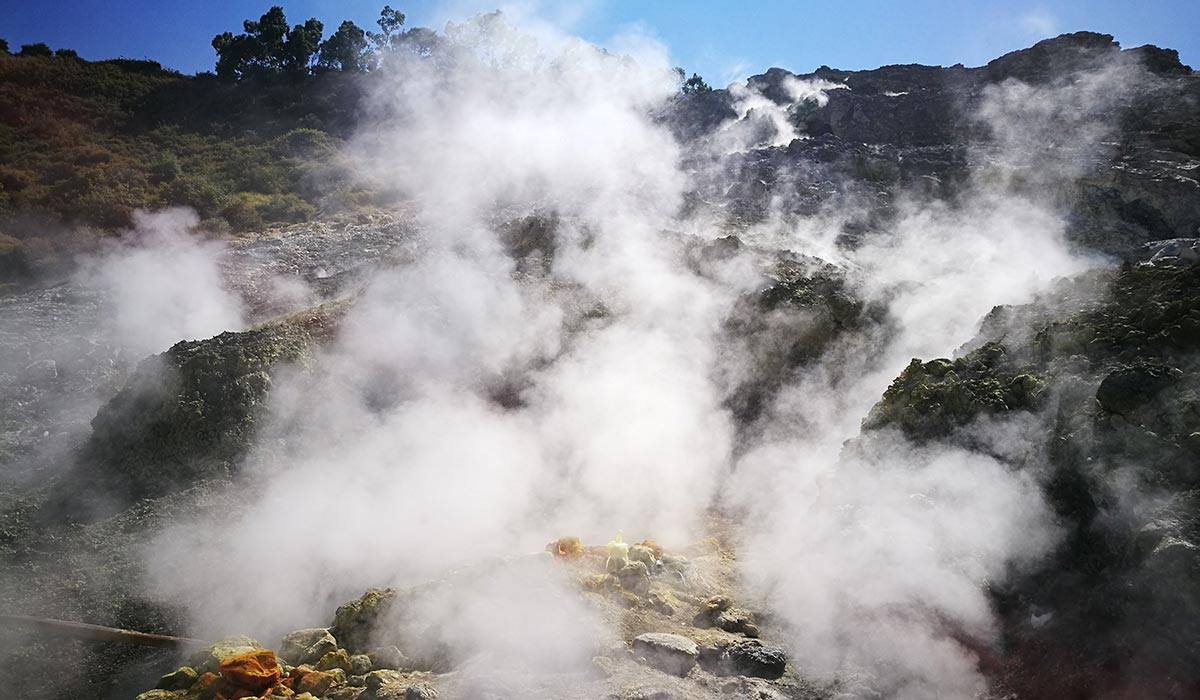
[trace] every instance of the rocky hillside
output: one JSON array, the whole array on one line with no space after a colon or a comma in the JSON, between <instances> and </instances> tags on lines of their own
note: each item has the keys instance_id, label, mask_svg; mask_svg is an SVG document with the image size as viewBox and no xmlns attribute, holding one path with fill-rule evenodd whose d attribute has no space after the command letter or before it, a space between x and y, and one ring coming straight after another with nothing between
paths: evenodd
<instances>
[{"instance_id":1,"label":"rocky hillside","mask_svg":"<svg viewBox=\"0 0 1200 700\"><path fill-rule=\"evenodd\" d=\"M0 300L0 614L78 621L180 637L152 650L114 639L55 638L14 622L0 629L0 685L14 698L379 700L444 697L785 698L971 696L983 698L1196 697L1200 680L1200 80L1167 48L1122 49L1106 34L1063 35L976 67L889 66L867 71L766 72L725 90L681 92L641 117L679 140L681 209L655 230L627 211L591 211L625 177L587 181L585 204L548 201L556 185L538 171L531 205L520 186L499 189L482 224L462 212L409 209L261 229L266 204L237 241L209 231L211 248L168 248L168 257L195 256L237 306L239 324L207 337L176 337L138 355L111 326L116 292L72 268L28 265L30 237L0 238L0 262L23 276ZM114 224L134 207L171 204L183 181L225 187L205 219L227 218L238 200L316 202L310 179L352 131L355 80L335 75L291 85L228 85L142 66L0 55L0 86L26 105L0 109L10 156L0 167L5 213L49 207L73 181L88 212L93 175L134 178L137 201L113 202ZM1069 274L1047 285L986 285L1014 246L955 248L946 237L972 234L997 200L1053 214L1043 237L1064 236ZM541 532L534 552L518 526L559 508L568 523L661 510L692 489L700 537L670 541L654 532L589 542L570 532ZM1015 528L1046 545L1025 558L937 550L938 530L987 528L1023 515L975 509L972 491L1018 484L1031 504ZM952 463L943 488L916 489L902 478L928 465L862 457L907 450L920 455L972 455L997 469L994 480L971 482L970 463ZM839 476L861 466L917 520L855 518L870 508L839 493ZM27 113L48 101L67 103L72 126L41 135ZM118 119L92 159L60 155L87 147L86 123ZM324 121L315 131L298 112L249 134L257 110L291 114L300 102ZM178 151L189 167L145 169L150 143ZM717 474L705 474L701 441L728 441ZM589 473L570 438L605 456L613 472ZM830 552L797 551L811 532L846 538ZM228 118L223 138L194 125L195 108ZM980 304L964 338L934 326ZM657 472L675 441L687 445L686 470ZM1004 218L985 235L1021 237L1030 219ZM659 407L706 410L693 433ZM91 91L96 79L123 84L135 68L137 90ZM907 359L943 334L957 339L934 355ZM889 546L864 558L856 543L884 536ZM485 192L493 174L471 165L472 187ZM508 496L525 521L492 509ZM935 572L905 570L911 550ZM617 431L643 421L653 440ZM949 606L923 588L953 588ZM607 362L634 379L614 386ZM55 146L32 156L31 134ZM528 477L531 495L503 490ZM227 136L253 163L232 158ZM545 472L519 468L545 458Z\"/></svg>"},{"instance_id":2,"label":"rocky hillside","mask_svg":"<svg viewBox=\"0 0 1200 700\"><path fill-rule=\"evenodd\" d=\"M973 170L1000 150L1018 146L1022 176L1031 190L1054 184L1062 189L1053 194L1071 208L1070 236L1082 245L1110 253L1128 252L1146 241L1197 235L1196 164L1200 158L1200 84L1175 51L1148 46L1122 50L1109 35L1081 32L1047 40L975 68L899 65L861 71L842 71L823 66L812 73L798 74L776 67L749 79L746 86L782 109L797 132L809 136L729 157L723 165L737 174L731 193L717 194L727 182L722 174L700 196L717 202L732 193L734 215L753 222L781 203L797 213L813 214L832 204L866 201L870 206L845 228L852 240L886 226L900 192L908 191L935 198L953 198L966 186ZM1069 113L1035 114L1039 124L1022 124L1023 135L1006 132L1008 126L981 122L978 109L1009 81L1026 86L1020 101L1044 99L1046 90L1078 90L1079 112L1093 111L1113 127L1096 142L1072 143ZM762 118L761 111L739 114L736 94L721 90L683 96L665 116L680 135L695 142L704 140L731 118L751 124ZM1134 68L1125 91L1116 96L1087 92L1085 76L1098 70L1113 71ZM1047 183L1039 177L1038 168L1061 169L1065 157L1085 158L1084 176L1066 183ZM797 98L796 81L825 87L823 103ZM1056 153L1051 163L1045 153L1060 149L1080 153Z\"/></svg>"}]
</instances>

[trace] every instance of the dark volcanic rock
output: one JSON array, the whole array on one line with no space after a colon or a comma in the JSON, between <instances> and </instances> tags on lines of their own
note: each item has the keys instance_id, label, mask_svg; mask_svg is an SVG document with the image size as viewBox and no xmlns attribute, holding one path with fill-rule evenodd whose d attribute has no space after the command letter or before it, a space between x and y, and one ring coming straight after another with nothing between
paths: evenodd
<instances>
[{"instance_id":1,"label":"dark volcanic rock","mask_svg":"<svg viewBox=\"0 0 1200 700\"><path fill-rule=\"evenodd\" d=\"M779 646L764 643L755 639L747 639L734 641L703 649L700 654L700 664L707 670L718 675L738 675L755 677L773 680L781 677L785 671L787 660L786 652Z\"/></svg>"}]
</instances>

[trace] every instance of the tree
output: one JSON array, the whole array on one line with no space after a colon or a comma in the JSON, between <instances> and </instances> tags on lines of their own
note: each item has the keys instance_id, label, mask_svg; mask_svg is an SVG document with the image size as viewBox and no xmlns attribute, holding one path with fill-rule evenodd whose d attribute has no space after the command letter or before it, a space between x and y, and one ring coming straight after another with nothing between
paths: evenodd
<instances>
[{"instance_id":1,"label":"tree","mask_svg":"<svg viewBox=\"0 0 1200 700\"><path fill-rule=\"evenodd\" d=\"M302 25L296 25L289 31L284 46L284 52L283 69L290 73L302 73L308 71L321 45L321 39L323 32L323 24L314 18L310 18Z\"/></svg>"},{"instance_id":2,"label":"tree","mask_svg":"<svg viewBox=\"0 0 1200 700\"><path fill-rule=\"evenodd\" d=\"M256 21L244 20L243 27L246 35L252 38L253 46L255 53L254 60L259 65L268 69L278 69L283 66L285 53L284 43L288 33L288 27L282 6L273 6Z\"/></svg>"},{"instance_id":3,"label":"tree","mask_svg":"<svg viewBox=\"0 0 1200 700\"><path fill-rule=\"evenodd\" d=\"M0 39L0 53L7 54L10 52L9 43L4 39Z\"/></svg>"},{"instance_id":4,"label":"tree","mask_svg":"<svg viewBox=\"0 0 1200 700\"><path fill-rule=\"evenodd\" d=\"M62 58L66 58L77 59L79 58L78 54L74 49L61 48L54 51L55 56Z\"/></svg>"},{"instance_id":5,"label":"tree","mask_svg":"<svg viewBox=\"0 0 1200 700\"><path fill-rule=\"evenodd\" d=\"M256 50L253 44L253 40L247 34L235 35L230 32L225 32L214 37L212 44L218 55L215 71L219 77L229 79L238 79L244 77L250 67L254 63Z\"/></svg>"},{"instance_id":6,"label":"tree","mask_svg":"<svg viewBox=\"0 0 1200 700\"><path fill-rule=\"evenodd\" d=\"M366 69L366 55L368 44L366 32L347 19L339 27L326 41L321 44L318 65L321 69L357 72Z\"/></svg>"},{"instance_id":7,"label":"tree","mask_svg":"<svg viewBox=\"0 0 1200 700\"><path fill-rule=\"evenodd\" d=\"M18 55L24 57L50 57L52 52L48 45L41 42L22 45Z\"/></svg>"},{"instance_id":8,"label":"tree","mask_svg":"<svg viewBox=\"0 0 1200 700\"><path fill-rule=\"evenodd\" d=\"M214 37L212 44L217 53L216 72L218 76L229 79L239 79L258 72L286 72L296 74L308 71L321 44L323 24L314 17L289 29L283 9L274 5L257 20L244 20L242 35L225 32Z\"/></svg>"},{"instance_id":9,"label":"tree","mask_svg":"<svg viewBox=\"0 0 1200 700\"><path fill-rule=\"evenodd\" d=\"M393 9L389 5L385 5L381 11L380 16L376 23L380 28L380 33L372 36L378 47L390 46L392 42L392 38L399 30L404 23L406 17L403 13Z\"/></svg>"},{"instance_id":10,"label":"tree","mask_svg":"<svg viewBox=\"0 0 1200 700\"><path fill-rule=\"evenodd\" d=\"M684 94L704 93L711 92L712 88L697 73L693 73L691 78L687 79L682 85L681 89Z\"/></svg>"},{"instance_id":11,"label":"tree","mask_svg":"<svg viewBox=\"0 0 1200 700\"><path fill-rule=\"evenodd\" d=\"M414 27L402 33L393 39L393 45L402 48L422 57L427 57L433 54L439 45L440 38L435 31L422 27Z\"/></svg>"}]
</instances>

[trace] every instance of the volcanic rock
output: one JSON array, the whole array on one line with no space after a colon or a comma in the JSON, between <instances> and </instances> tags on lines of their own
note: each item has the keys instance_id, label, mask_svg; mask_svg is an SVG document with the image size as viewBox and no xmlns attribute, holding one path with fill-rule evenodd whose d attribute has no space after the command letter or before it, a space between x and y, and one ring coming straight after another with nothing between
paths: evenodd
<instances>
[{"instance_id":1,"label":"volcanic rock","mask_svg":"<svg viewBox=\"0 0 1200 700\"><path fill-rule=\"evenodd\" d=\"M633 651L646 661L648 665L670 674L684 676L696 665L699 655L698 645L692 640L681 635L666 633L645 633L634 638L632 645Z\"/></svg>"}]
</instances>

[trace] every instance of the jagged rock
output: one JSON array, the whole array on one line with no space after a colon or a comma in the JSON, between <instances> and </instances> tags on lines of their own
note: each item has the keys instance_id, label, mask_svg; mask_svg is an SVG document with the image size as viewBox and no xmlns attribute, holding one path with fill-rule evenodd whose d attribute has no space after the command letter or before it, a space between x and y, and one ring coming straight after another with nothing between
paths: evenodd
<instances>
[{"instance_id":1,"label":"jagged rock","mask_svg":"<svg viewBox=\"0 0 1200 700\"><path fill-rule=\"evenodd\" d=\"M714 626L725 631L750 637L758 637L759 629L755 623L753 614L748 611L737 609L731 609L719 613L714 621Z\"/></svg>"},{"instance_id":2,"label":"jagged rock","mask_svg":"<svg viewBox=\"0 0 1200 700\"><path fill-rule=\"evenodd\" d=\"M312 628L294 631L284 636L279 645L279 650L280 657L289 663L296 665L317 663L326 653L336 650L338 646L337 642L333 635L325 628Z\"/></svg>"},{"instance_id":3,"label":"jagged rock","mask_svg":"<svg viewBox=\"0 0 1200 700\"><path fill-rule=\"evenodd\" d=\"M199 673L194 669L188 666L184 666L171 673L162 676L157 686L159 689L172 690L185 690L191 687L199 677Z\"/></svg>"},{"instance_id":4,"label":"jagged rock","mask_svg":"<svg viewBox=\"0 0 1200 700\"><path fill-rule=\"evenodd\" d=\"M331 630L337 640L352 653L361 653L367 651L372 641L371 636L377 624L388 616L396 602L398 594L393 588L369 589L364 595L337 608Z\"/></svg>"},{"instance_id":5,"label":"jagged rock","mask_svg":"<svg viewBox=\"0 0 1200 700\"><path fill-rule=\"evenodd\" d=\"M350 671L352 667L351 658L347 651L341 648L325 653L319 660L316 665L317 670L324 671L329 671L335 669L339 669L346 672Z\"/></svg>"},{"instance_id":6,"label":"jagged rock","mask_svg":"<svg viewBox=\"0 0 1200 700\"><path fill-rule=\"evenodd\" d=\"M706 670L719 675L738 675L762 678L772 680L781 677L785 671L787 659L786 653L780 646L765 644L757 639L745 639L705 648L699 653L699 662Z\"/></svg>"},{"instance_id":7,"label":"jagged rock","mask_svg":"<svg viewBox=\"0 0 1200 700\"><path fill-rule=\"evenodd\" d=\"M639 596L647 594L650 586L649 568L642 561L630 561L618 570L615 575L623 589Z\"/></svg>"},{"instance_id":8,"label":"jagged rock","mask_svg":"<svg viewBox=\"0 0 1200 700\"><path fill-rule=\"evenodd\" d=\"M639 562L643 564L647 567L653 567L659 562L652 548L641 545L631 545L629 552L629 559L633 562Z\"/></svg>"},{"instance_id":9,"label":"jagged rock","mask_svg":"<svg viewBox=\"0 0 1200 700\"><path fill-rule=\"evenodd\" d=\"M699 654L698 645L692 640L681 635L666 633L645 633L634 638L632 645L634 653L640 656L649 665L670 674L684 676L696 665Z\"/></svg>"},{"instance_id":10,"label":"jagged rock","mask_svg":"<svg viewBox=\"0 0 1200 700\"><path fill-rule=\"evenodd\" d=\"M915 358L886 391L882 399L871 411L863 423L864 429L871 430L891 426L898 427L915 440L925 440L945 435L954 429L984 415L1020 410L1027 411L1035 410L1045 395L1045 380L1036 373L1024 371L1009 361L1007 348L997 343L989 343L956 360L939 359L924 363Z\"/></svg>"},{"instance_id":11,"label":"jagged rock","mask_svg":"<svg viewBox=\"0 0 1200 700\"><path fill-rule=\"evenodd\" d=\"M153 689L142 693L137 696L135 700L176 700L184 696L180 692L176 691L160 689Z\"/></svg>"}]
</instances>

